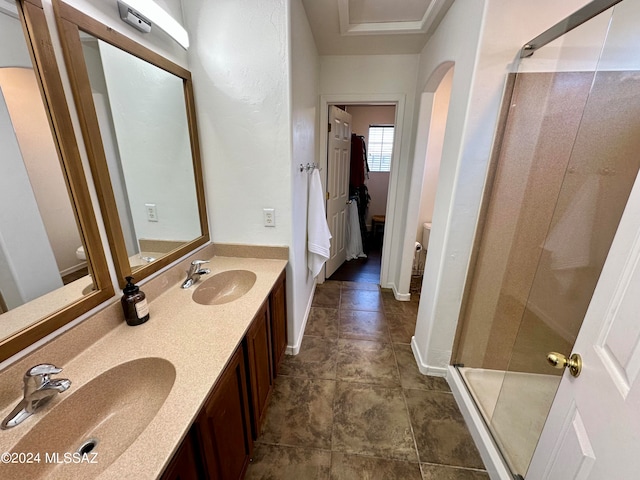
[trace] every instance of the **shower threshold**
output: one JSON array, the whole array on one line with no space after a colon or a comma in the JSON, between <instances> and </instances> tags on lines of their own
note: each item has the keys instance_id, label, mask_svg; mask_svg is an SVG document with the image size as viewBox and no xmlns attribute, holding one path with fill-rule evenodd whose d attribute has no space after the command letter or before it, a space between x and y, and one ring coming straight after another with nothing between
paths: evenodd
<instances>
[{"instance_id":1,"label":"shower threshold","mask_svg":"<svg viewBox=\"0 0 640 480\"><path fill-rule=\"evenodd\" d=\"M527 470L543 428L561 377L556 375L510 372L477 368L459 367L459 371L481 414L512 472L524 476Z\"/></svg>"}]
</instances>

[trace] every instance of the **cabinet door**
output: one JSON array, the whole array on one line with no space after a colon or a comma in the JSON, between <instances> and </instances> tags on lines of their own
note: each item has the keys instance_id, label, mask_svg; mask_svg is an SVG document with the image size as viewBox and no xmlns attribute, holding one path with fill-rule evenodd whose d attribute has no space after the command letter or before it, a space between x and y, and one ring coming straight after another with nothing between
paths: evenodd
<instances>
[{"instance_id":1,"label":"cabinet door","mask_svg":"<svg viewBox=\"0 0 640 480\"><path fill-rule=\"evenodd\" d=\"M196 425L207 474L205 478L224 480L234 480L243 478L252 454L253 444L251 433L247 387L246 369L243 349L241 345L236 351L221 376L198 418Z\"/></svg>"},{"instance_id":2,"label":"cabinet door","mask_svg":"<svg viewBox=\"0 0 640 480\"><path fill-rule=\"evenodd\" d=\"M273 361L273 377L277 375L279 367L285 355L287 344L287 326L286 303L286 289L285 272L283 272L273 288L270 297L271 331L272 339Z\"/></svg>"},{"instance_id":3,"label":"cabinet door","mask_svg":"<svg viewBox=\"0 0 640 480\"><path fill-rule=\"evenodd\" d=\"M177 452L174 456L169 465L161 477L161 480L199 480L204 477L201 472L201 466L199 456L194 446L193 437L193 433L191 430L183 441Z\"/></svg>"},{"instance_id":4,"label":"cabinet door","mask_svg":"<svg viewBox=\"0 0 640 480\"><path fill-rule=\"evenodd\" d=\"M266 405L271 394L273 378L272 369L272 356L270 322L270 317L267 302L265 302L254 319L246 335L246 343L251 393L251 400L253 417L252 428L253 438L256 439L260 433L261 427L266 409Z\"/></svg>"}]
</instances>

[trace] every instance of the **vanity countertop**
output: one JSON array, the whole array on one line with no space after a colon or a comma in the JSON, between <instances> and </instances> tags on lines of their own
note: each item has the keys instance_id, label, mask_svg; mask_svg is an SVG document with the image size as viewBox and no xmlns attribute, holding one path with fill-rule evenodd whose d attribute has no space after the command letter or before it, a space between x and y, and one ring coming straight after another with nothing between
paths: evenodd
<instances>
[{"instance_id":1,"label":"vanity countertop","mask_svg":"<svg viewBox=\"0 0 640 480\"><path fill-rule=\"evenodd\" d=\"M53 400L52 404L14 428L0 432L0 451L12 451L12 446L46 414L69 395L100 374L120 364L140 358L158 357L171 362L176 372L174 384L164 403L146 428L128 449L99 475L100 479L155 479L160 475L188 430L261 305L265 302L275 282L288 263L282 259L213 256L207 266L211 271L210 276L203 276L201 282L218 273L238 269L249 270L256 274L255 284L244 296L232 302L220 305L200 305L191 299L197 284L188 289L180 288L184 275L178 277L175 272L164 280L163 293L154 298L141 286L149 302L150 320L140 326L130 327L123 321L64 365L57 365L65 370L58 376L72 380L71 389ZM73 472L82 473L75 468L92 469L94 465L57 465L47 478L69 478ZM0 372L0 383L3 389L15 384L17 404L23 380L12 372ZM21 465L21 478L29 478L29 465ZM48 362L45 357L34 354L33 364ZM14 406L9 404L0 413L4 418ZM100 449L109 445L96 446L98 468L100 459ZM111 386L104 384L105 396ZM155 372L149 370L148 375L153 377ZM76 445L69 450L76 451Z\"/></svg>"}]
</instances>

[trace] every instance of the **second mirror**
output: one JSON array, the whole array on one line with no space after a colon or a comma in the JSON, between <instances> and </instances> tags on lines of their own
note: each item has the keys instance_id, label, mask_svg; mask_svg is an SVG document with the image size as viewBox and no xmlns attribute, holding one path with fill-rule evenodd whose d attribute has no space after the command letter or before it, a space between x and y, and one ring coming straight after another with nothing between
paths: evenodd
<instances>
[{"instance_id":1,"label":"second mirror","mask_svg":"<svg viewBox=\"0 0 640 480\"><path fill-rule=\"evenodd\" d=\"M133 273L138 281L209 240L208 234L190 73L175 64L61 2L54 2L77 105L83 119L81 123L90 154L94 179L98 190L110 244L114 255L120 281Z\"/></svg>"}]
</instances>

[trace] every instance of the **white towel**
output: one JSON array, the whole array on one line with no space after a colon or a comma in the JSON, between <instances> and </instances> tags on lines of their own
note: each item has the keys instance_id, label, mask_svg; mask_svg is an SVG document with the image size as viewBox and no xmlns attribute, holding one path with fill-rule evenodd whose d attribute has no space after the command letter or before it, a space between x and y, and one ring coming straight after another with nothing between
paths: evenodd
<instances>
[{"instance_id":1,"label":"white towel","mask_svg":"<svg viewBox=\"0 0 640 480\"><path fill-rule=\"evenodd\" d=\"M330 257L330 240L332 237L327 223L326 216L324 196L320 176L318 170L314 169L311 175L310 180L308 196L307 231L308 248L307 265L313 277L317 276L323 265Z\"/></svg>"},{"instance_id":2,"label":"white towel","mask_svg":"<svg viewBox=\"0 0 640 480\"><path fill-rule=\"evenodd\" d=\"M346 248L346 261L358 258L364 258L368 257L364 254L357 205L353 199L347 208L346 237L347 237Z\"/></svg>"}]
</instances>

